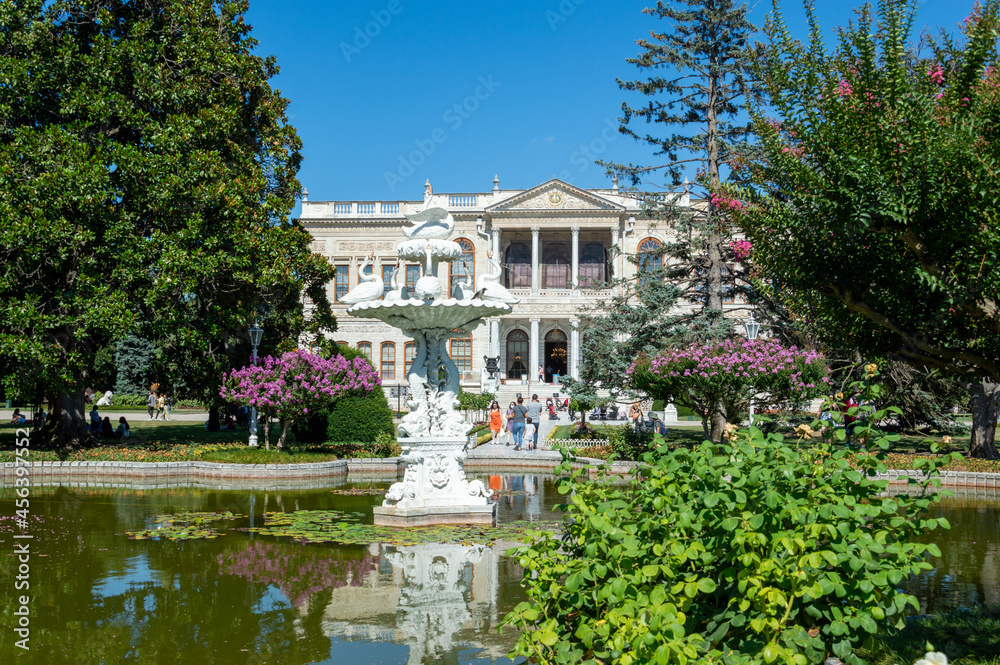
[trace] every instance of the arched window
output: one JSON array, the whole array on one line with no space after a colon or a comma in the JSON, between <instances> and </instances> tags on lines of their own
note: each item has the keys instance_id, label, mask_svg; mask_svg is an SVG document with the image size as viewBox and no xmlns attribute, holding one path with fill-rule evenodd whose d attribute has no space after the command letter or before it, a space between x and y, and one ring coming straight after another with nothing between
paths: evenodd
<instances>
[{"instance_id":1,"label":"arched window","mask_svg":"<svg viewBox=\"0 0 1000 665\"><path fill-rule=\"evenodd\" d=\"M508 247L506 261L507 266L506 273L506 287L511 288L531 288L531 252L529 246L522 242L514 242Z\"/></svg>"},{"instance_id":2,"label":"arched window","mask_svg":"<svg viewBox=\"0 0 1000 665\"><path fill-rule=\"evenodd\" d=\"M339 348L340 347L344 347L349 348L349 343L346 341L338 341L336 342Z\"/></svg>"},{"instance_id":3,"label":"arched window","mask_svg":"<svg viewBox=\"0 0 1000 665\"><path fill-rule=\"evenodd\" d=\"M470 286L475 291L475 249L473 243L469 240L465 238L459 238L455 240L462 248L462 254L460 258L450 264L449 271L449 297L454 294L456 285L467 280Z\"/></svg>"},{"instance_id":4,"label":"arched window","mask_svg":"<svg viewBox=\"0 0 1000 665\"><path fill-rule=\"evenodd\" d=\"M553 288L564 289L569 287L570 274L571 268L569 258L569 251L565 243L547 243L544 247L542 272L542 288Z\"/></svg>"},{"instance_id":5,"label":"arched window","mask_svg":"<svg viewBox=\"0 0 1000 665\"><path fill-rule=\"evenodd\" d=\"M607 262L605 245L598 242L588 242L583 245L579 261L579 281L581 287L599 288L605 285L607 272L606 267Z\"/></svg>"},{"instance_id":6,"label":"arched window","mask_svg":"<svg viewBox=\"0 0 1000 665\"><path fill-rule=\"evenodd\" d=\"M416 354L416 342L406 342L404 345L404 375L408 375Z\"/></svg>"},{"instance_id":7,"label":"arched window","mask_svg":"<svg viewBox=\"0 0 1000 665\"><path fill-rule=\"evenodd\" d=\"M450 349L449 354L451 358L455 363L459 371L463 373L467 373L472 371L472 343L471 336L467 338L454 338L450 340Z\"/></svg>"},{"instance_id":8,"label":"arched window","mask_svg":"<svg viewBox=\"0 0 1000 665\"><path fill-rule=\"evenodd\" d=\"M369 342L363 342L365 341L357 343L357 348L362 354L366 356L370 363L374 365L372 361L372 344Z\"/></svg>"},{"instance_id":9,"label":"arched window","mask_svg":"<svg viewBox=\"0 0 1000 665\"><path fill-rule=\"evenodd\" d=\"M385 342L381 344L380 359L380 372L382 380L391 379L395 379L395 344L391 342Z\"/></svg>"},{"instance_id":10,"label":"arched window","mask_svg":"<svg viewBox=\"0 0 1000 665\"><path fill-rule=\"evenodd\" d=\"M662 248L662 243L655 238L647 237L640 242L637 248L638 272L650 272L662 269L663 265Z\"/></svg>"},{"instance_id":11,"label":"arched window","mask_svg":"<svg viewBox=\"0 0 1000 665\"><path fill-rule=\"evenodd\" d=\"M521 330L516 329L511 331L507 336L506 351L507 379L520 379L528 374L528 337L527 333Z\"/></svg>"}]
</instances>

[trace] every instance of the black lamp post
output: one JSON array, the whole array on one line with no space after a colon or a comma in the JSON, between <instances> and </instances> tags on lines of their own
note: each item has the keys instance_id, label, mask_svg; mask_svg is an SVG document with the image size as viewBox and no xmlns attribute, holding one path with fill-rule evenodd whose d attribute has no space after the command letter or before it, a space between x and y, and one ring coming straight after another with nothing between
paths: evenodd
<instances>
[{"instance_id":1,"label":"black lamp post","mask_svg":"<svg viewBox=\"0 0 1000 665\"><path fill-rule=\"evenodd\" d=\"M249 330L252 347L252 354L251 358L253 366L257 366L258 357L257 353L259 345L262 339L263 331L255 321L254 326ZM258 446L257 427L257 413L255 408L251 407L250 413L249 432L249 446L254 447Z\"/></svg>"},{"instance_id":2,"label":"black lamp post","mask_svg":"<svg viewBox=\"0 0 1000 665\"><path fill-rule=\"evenodd\" d=\"M760 324L755 319L752 311L749 318L744 324L748 340L753 341L757 339L760 327ZM753 397L751 393L749 408L749 424L752 428L754 420L754 410Z\"/></svg>"}]
</instances>

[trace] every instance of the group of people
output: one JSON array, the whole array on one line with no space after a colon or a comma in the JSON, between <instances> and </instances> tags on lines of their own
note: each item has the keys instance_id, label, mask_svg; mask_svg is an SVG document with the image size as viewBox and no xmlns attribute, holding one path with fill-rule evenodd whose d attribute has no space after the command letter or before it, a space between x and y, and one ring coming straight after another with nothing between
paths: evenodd
<instances>
[{"instance_id":1,"label":"group of people","mask_svg":"<svg viewBox=\"0 0 1000 665\"><path fill-rule=\"evenodd\" d=\"M541 422L542 405L537 394L533 394L530 402L525 406L523 398L519 396L515 402L511 402L506 412L502 411L498 401L494 400L489 410L489 423L492 436L491 441L492 445L498 445L503 432L506 436L506 446L514 445L514 450L537 450L538 440L538 433Z\"/></svg>"},{"instance_id":2,"label":"group of people","mask_svg":"<svg viewBox=\"0 0 1000 665\"><path fill-rule=\"evenodd\" d=\"M119 418L119 423L117 428L113 427L108 416L101 418L98 407L95 404L90 412L90 429L92 434L101 439L120 438L128 438L130 435L130 426L126 418L123 416Z\"/></svg>"},{"instance_id":3,"label":"group of people","mask_svg":"<svg viewBox=\"0 0 1000 665\"><path fill-rule=\"evenodd\" d=\"M147 403L149 419L154 420L161 419L170 421L170 413L172 406L172 399L168 393L164 392L158 393L152 389L148 396Z\"/></svg>"}]
</instances>

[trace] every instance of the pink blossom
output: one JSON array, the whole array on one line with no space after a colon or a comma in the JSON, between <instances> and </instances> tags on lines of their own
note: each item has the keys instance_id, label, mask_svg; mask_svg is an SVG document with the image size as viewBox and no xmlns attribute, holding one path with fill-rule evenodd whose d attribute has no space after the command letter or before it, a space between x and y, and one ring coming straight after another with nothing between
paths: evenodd
<instances>
[{"instance_id":1,"label":"pink blossom","mask_svg":"<svg viewBox=\"0 0 1000 665\"><path fill-rule=\"evenodd\" d=\"M838 91L839 96L844 97L850 96L853 92L851 85L845 80L841 80L838 86L837 93Z\"/></svg>"},{"instance_id":2,"label":"pink blossom","mask_svg":"<svg viewBox=\"0 0 1000 665\"><path fill-rule=\"evenodd\" d=\"M942 84L944 80L944 76L942 68L940 64L937 64L933 69L928 70L927 74L934 83L938 85Z\"/></svg>"},{"instance_id":3,"label":"pink blossom","mask_svg":"<svg viewBox=\"0 0 1000 665\"><path fill-rule=\"evenodd\" d=\"M748 240L736 240L730 242L730 246L733 250L735 259L738 262L743 262L749 257L752 245Z\"/></svg>"}]
</instances>

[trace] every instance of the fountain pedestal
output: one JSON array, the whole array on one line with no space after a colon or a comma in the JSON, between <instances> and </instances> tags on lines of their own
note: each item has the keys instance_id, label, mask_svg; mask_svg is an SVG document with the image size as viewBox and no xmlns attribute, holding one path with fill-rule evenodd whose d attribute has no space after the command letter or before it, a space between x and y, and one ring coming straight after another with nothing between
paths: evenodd
<instances>
[{"instance_id":1,"label":"fountain pedestal","mask_svg":"<svg viewBox=\"0 0 1000 665\"><path fill-rule=\"evenodd\" d=\"M497 505L490 501L491 493L480 480L467 481L464 471L467 441L465 437L428 436L424 437L404 437L397 439L404 451L401 457L407 465L403 480L391 487L382 506L374 508L374 524L389 526L418 526L434 524L495 524Z\"/></svg>"}]
</instances>

